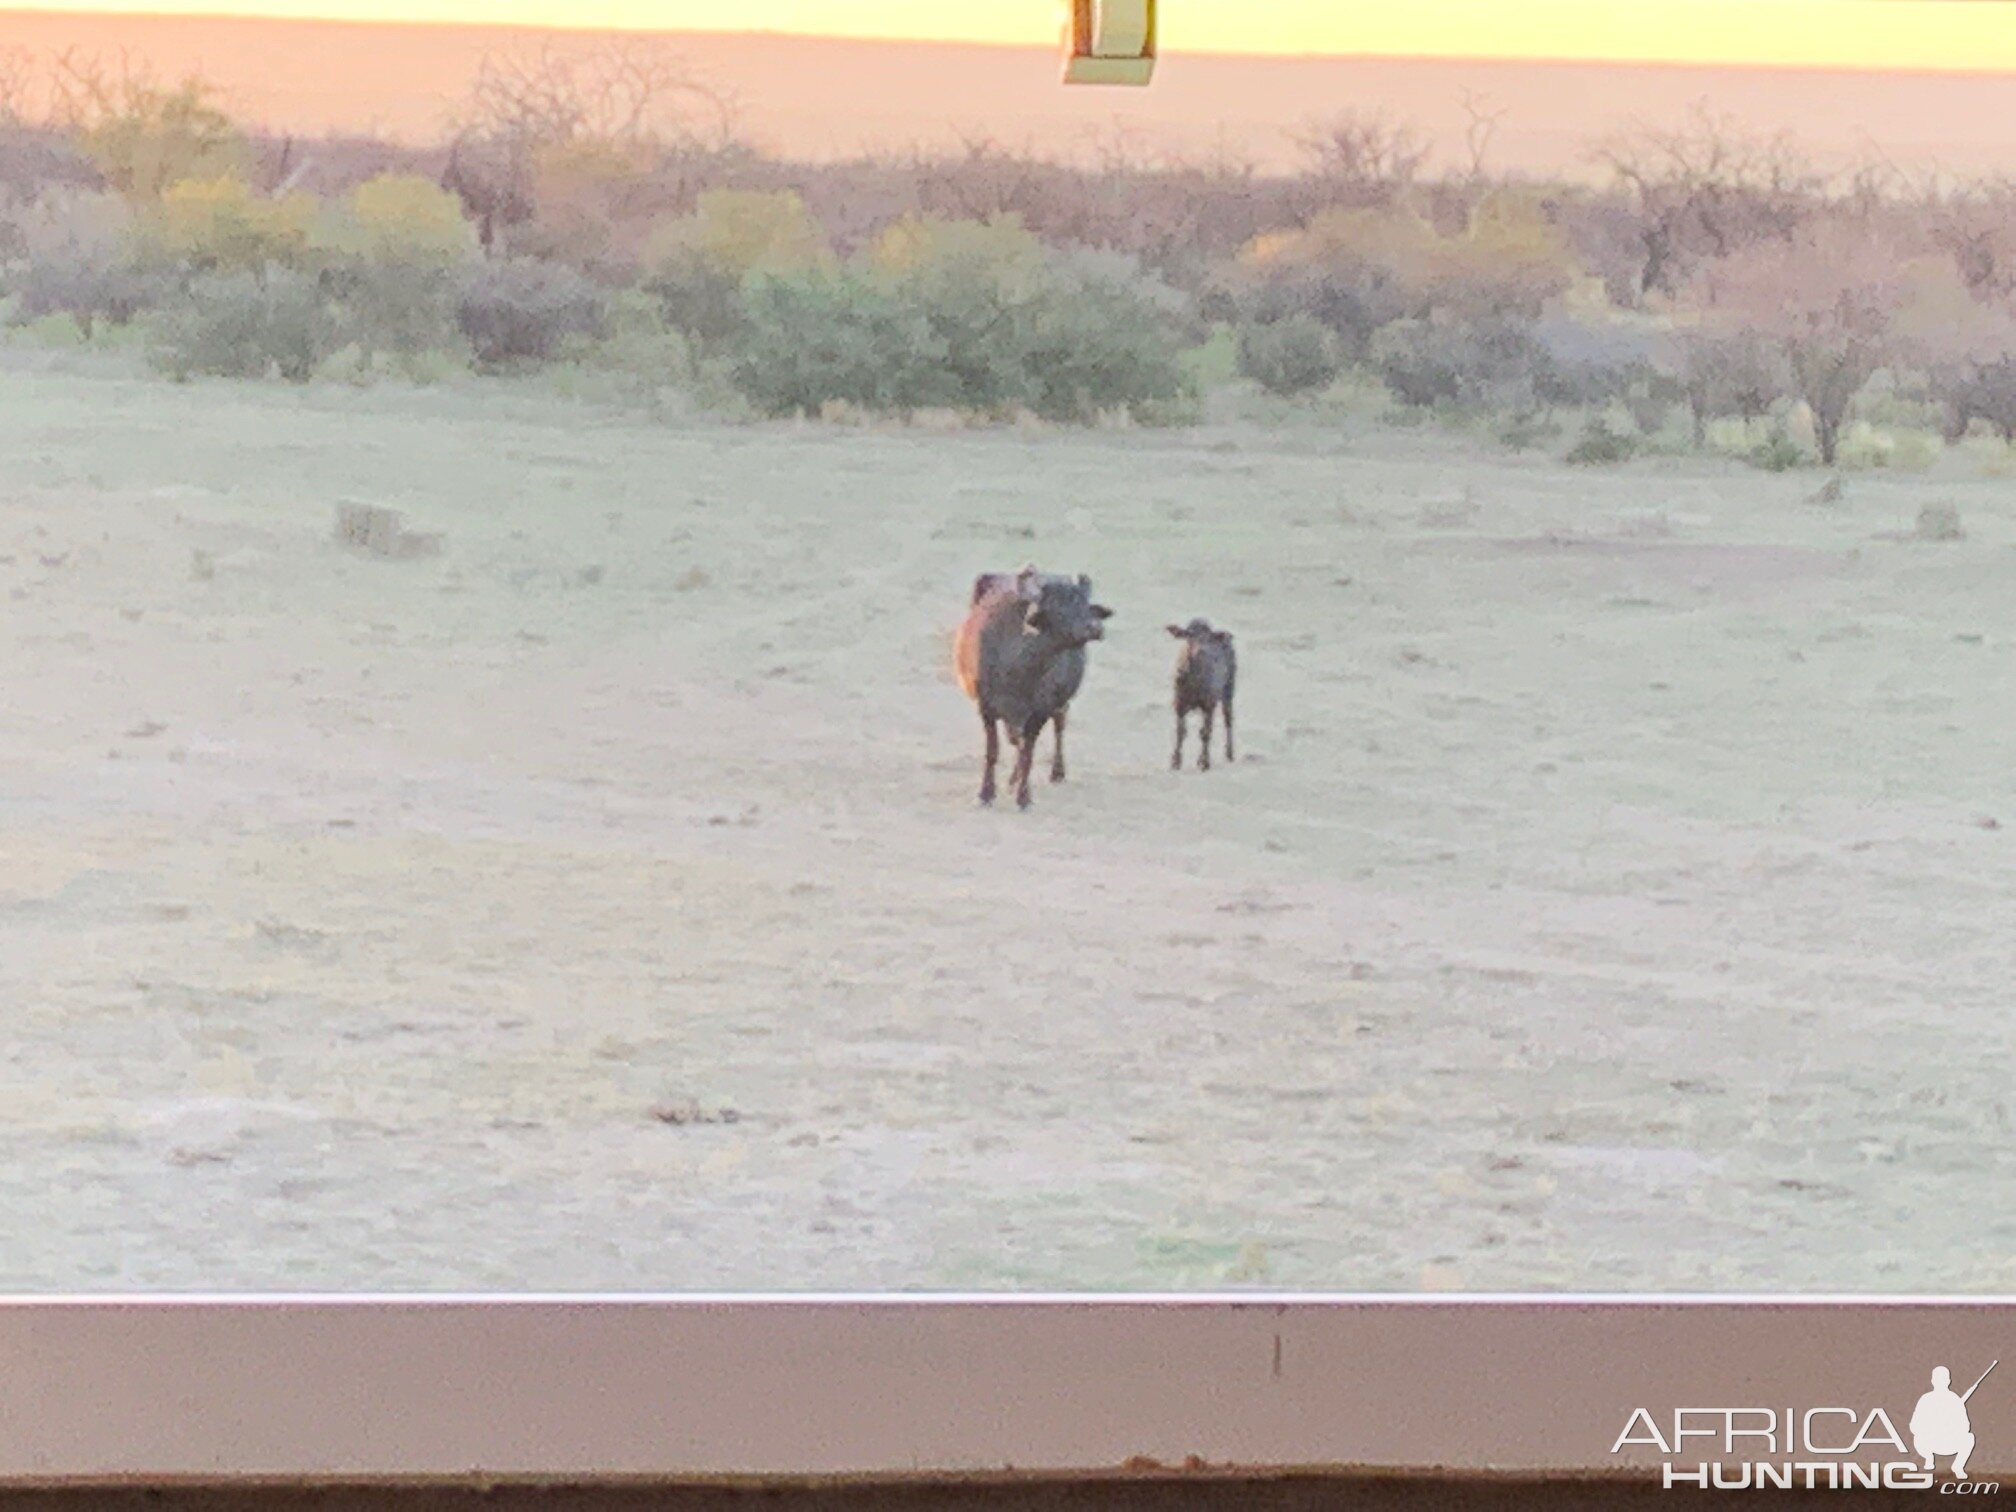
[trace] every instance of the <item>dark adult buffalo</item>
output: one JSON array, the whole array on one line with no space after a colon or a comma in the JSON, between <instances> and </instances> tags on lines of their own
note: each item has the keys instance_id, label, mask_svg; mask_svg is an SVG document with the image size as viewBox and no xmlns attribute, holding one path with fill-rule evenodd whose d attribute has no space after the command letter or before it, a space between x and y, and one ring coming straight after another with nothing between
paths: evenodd
<instances>
[{"instance_id":1,"label":"dark adult buffalo","mask_svg":"<svg viewBox=\"0 0 2016 1512\"><path fill-rule=\"evenodd\" d=\"M985 733L984 776L979 796L982 804L994 801L999 725L1004 724L1018 755L1010 778L1019 808L1030 805L1029 784L1036 743L1045 723L1055 724L1052 781L1064 780L1063 735L1066 712L1084 677L1088 643L1102 638L1111 610L1092 601L1090 578L1039 573L1031 566L1016 574L984 574L975 582L969 610L955 643L955 663L961 686L977 703Z\"/></svg>"}]
</instances>

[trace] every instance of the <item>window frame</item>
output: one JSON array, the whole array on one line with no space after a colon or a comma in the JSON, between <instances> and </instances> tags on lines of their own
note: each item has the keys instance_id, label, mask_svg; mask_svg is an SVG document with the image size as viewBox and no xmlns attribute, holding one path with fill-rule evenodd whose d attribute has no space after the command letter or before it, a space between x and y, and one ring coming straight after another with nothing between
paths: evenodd
<instances>
[{"instance_id":1,"label":"window frame","mask_svg":"<svg viewBox=\"0 0 2016 1512\"><path fill-rule=\"evenodd\" d=\"M1879 1402L1902 1429L1930 1366L1948 1361L1966 1379L1992 1356L2016 1366L2016 1299L1359 1295L1237 1295L121 1296L0 1299L0 1486L213 1482L685 1481L1222 1470L1657 1475L1655 1452L1612 1449L1633 1407ZM2016 1380L1977 1400L1975 1480L2016 1470Z\"/></svg>"}]
</instances>

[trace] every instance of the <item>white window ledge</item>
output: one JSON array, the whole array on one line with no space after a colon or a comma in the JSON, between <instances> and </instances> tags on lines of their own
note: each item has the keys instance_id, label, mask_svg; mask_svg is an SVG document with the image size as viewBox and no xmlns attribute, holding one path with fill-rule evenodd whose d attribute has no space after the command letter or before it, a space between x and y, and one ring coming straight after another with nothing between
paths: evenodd
<instances>
[{"instance_id":1,"label":"white window ledge","mask_svg":"<svg viewBox=\"0 0 2016 1512\"><path fill-rule=\"evenodd\" d=\"M2016 1469L2016 1301L1886 1300L1248 1297L1148 1298L669 1297L24 1299L0 1301L0 1485L273 1478L295 1480L793 1477L1120 1470L1131 1465L1596 1473L1657 1471L1655 1451L1611 1450L1632 1408L1881 1403L1902 1428L1934 1364L1967 1381L1993 1357L2009 1361L1973 1400L1976 1480Z\"/></svg>"}]
</instances>

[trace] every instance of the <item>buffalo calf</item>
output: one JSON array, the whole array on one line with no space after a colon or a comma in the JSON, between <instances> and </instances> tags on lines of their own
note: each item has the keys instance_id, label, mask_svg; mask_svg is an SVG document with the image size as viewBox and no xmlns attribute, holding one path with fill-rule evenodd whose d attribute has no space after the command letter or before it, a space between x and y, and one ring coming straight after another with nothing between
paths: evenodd
<instances>
[{"instance_id":1,"label":"buffalo calf","mask_svg":"<svg viewBox=\"0 0 2016 1512\"><path fill-rule=\"evenodd\" d=\"M1197 767L1204 772L1210 769L1214 715L1223 709L1225 760L1235 762L1233 709L1236 678L1236 659L1231 632L1215 629L1201 617L1184 626L1168 625L1168 633L1182 643L1174 680L1175 744L1170 769L1180 770L1189 713L1202 713L1201 741Z\"/></svg>"}]
</instances>

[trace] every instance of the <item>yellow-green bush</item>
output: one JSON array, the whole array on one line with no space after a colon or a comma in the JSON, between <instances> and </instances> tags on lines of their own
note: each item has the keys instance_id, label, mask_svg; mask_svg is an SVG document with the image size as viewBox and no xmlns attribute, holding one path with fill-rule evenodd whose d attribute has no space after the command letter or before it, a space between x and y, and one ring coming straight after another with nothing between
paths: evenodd
<instances>
[{"instance_id":1,"label":"yellow-green bush","mask_svg":"<svg viewBox=\"0 0 2016 1512\"><path fill-rule=\"evenodd\" d=\"M471 259L477 251L475 231L466 218L459 198L423 176L385 173L356 186L325 223L320 241L333 251L378 264L451 267Z\"/></svg>"},{"instance_id":2,"label":"yellow-green bush","mask_svg":"<svg viewBox=\"0 0 2016 1512\"><path fill-rule=\"evenodd\" d=\"M1474 320L1532 316L1573 286L1580 272L1567 239L1529 198L1503 192L1479 203L1462 232L1445 235L1408 204L1326 211L1300 229L1264 234L1248 244L1226 277L1231 302L1247 321L1265 325L1301 316L1321 322L1339 338L1347 355L1366 358L1375 333L1395 321L1442 315Z\"/></svg>"},{"instance_id":3,"label":"yellow-green bush","mask_svg":"<svg viewBox=\"0 0 2016 1512\"><path fill-rule=\"evenodd\" d=\"M955 220L909 215L890 225L875 241L867 256L869 266L883 273L913 279L947 277L989 286L1008 297L1032 287L1042 274L1049 253L1043 243L1012 214L981 221Z\"/></svg>"},{"instance_id":4,"label":"yellow-green bush","mask_svg":"<svg viewBox=\"0 0 2016 1512\"><path fill-rule=\"evenodd\" d=\"M719 346L743 329L742 285L753 274L797 275L832 266L832 256L821 229L796 193L715 190L702 193L692 214L661 227L647 247L645 287L657 298L670 324L698 343Z\"/></svg>"},{"instance_id":5,"label":"yellow-green bush","mask_svg":"<svg viewBox=\"0 0 2016 1512\"><path fill-rule=\"evenodd\" d=\"M699 196L693 213L664 227L654 238L651 249L654 263L688 254L716 269L740 277L756 271L792 273L831 263L831 254L822 229L795 191L709 190Z\"/></svg>"},{"instance_id":6,"label":"yellow-green bush","mask_svg":"<svg viewBox=\"0 0 2016 1512\"><path fill-rule=\"evenodd\" d=\"M140 234L144 247L156 258L197 271L255 271L270 265L299 265L308 251L319 212L318 201L305 193L273 198L259 195L234 174L208 179L183 179L170 184L142 223Z\"/></svg>"}]
</instances>

